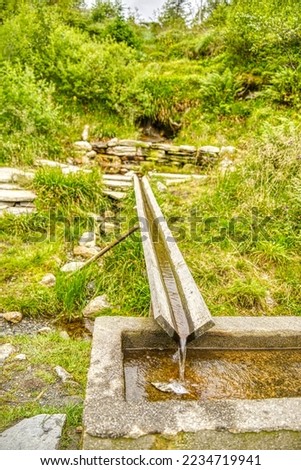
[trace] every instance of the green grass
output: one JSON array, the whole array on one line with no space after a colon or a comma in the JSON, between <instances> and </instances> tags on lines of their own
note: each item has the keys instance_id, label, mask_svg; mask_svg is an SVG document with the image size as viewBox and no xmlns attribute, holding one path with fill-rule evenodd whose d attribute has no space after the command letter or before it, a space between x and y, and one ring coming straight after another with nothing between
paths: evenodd
<instances>
[{"instance_id":1,"label":"green grass","mask_svg":"<svg viewBox=\"0 0 301 470\"><path fill-rule=\"evenodd\" d=\"M4 366L2 380L6 381L16 379L19 386L15 389L11 389L0 404L0 431L14 424L21 419L44 413L63 413L67 415L67 420L60 448L74 449L79 447L79 437L76 433L76 428L82 424L83 403L62 405L40 404L38 395L31 393L24 403L24 394L21 400L19 394L26 391L22 384L22 370L31 367L39 381L39 385L42 391L52 387L59 380L54 370L55 366L59 365L68 371L77 383L76 395L83 399L85 390L90 356L90 342L70 339L66 340L61 338L58 333L52 333L45 336L21 336L9 338L9 342L14 345L18 353L26 354L25 364L14 361L14 356L10 357ZM75 390L65 385L65 394L73 395Z\"/></svg>"},{"instance_id":2,"label":"green grass","mask_svg":"<svg viewBox=\"0 0 301 470\"><path fill-rule=\"evenodd\" d=\"M38 196L36 204L41 209L58 208L63 212L68 214L85 212L94 210L98 212L105 209L107 205L107 200L102 193L103 188L101 175L99 171L95 170L91 173L87 173L80 171L75 173L71 173L66 175L62 173L61 169L55 168L44 168L37 171L32 185Z\"/></svg>"}]
</instances>

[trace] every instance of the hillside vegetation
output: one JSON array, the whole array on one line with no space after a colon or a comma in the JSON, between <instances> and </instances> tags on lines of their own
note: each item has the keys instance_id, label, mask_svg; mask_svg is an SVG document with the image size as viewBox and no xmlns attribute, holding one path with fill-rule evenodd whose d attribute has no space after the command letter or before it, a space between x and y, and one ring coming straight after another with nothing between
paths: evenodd
<instances>
[{"instance_id":1,"label":"hillside vegetation","mask_svg":"<svg viewBox=\"0 0 301 470\"><path fill-rule=\"evenodd\" d=\"M153 22L142 22L133 14L128 17L120 2L97 1L93 8L88 9L78 0L5 0L1 3L0 50L0 127L0 165L31 166L37 157L65 161L72 152L72 142L78 139L85 124L89 124L92 141L114 137L138 138L140 127L152 126L179 144L235 146L238 150L230 170L221 173L219 165L204 169L213 178L204 186L190 184L159 196L166 215L177 221L176 230L185 230L178 242L213 314L250 315L300 314L300 267L301 139L300 135L301 43L301 0L257 0L207 0L203 10L192 16L188 14L188 2L168 0ZM48 230L47 211L52 208L69 223L76 215L82 217L78 231L86 227L88 212L109 209L111 203L102 196L99 174L63 177L59 172L46 170L37 173L31 187L38 193L37 214L16 218L7 215L0 220L2 235L1 255L3 293L0 310L19 309L27 315L63 316L69 320L81 316L81 310L89 296L107 293L118 314L148 314L149 294L140 244L129 240L106 257L102 269L96 266L67 280L59 273L55 290L46 289L38 284L43 273L58 270L59 263L65 261L80 235L70 228L67 241L61 226L54 241L49 239L42 243L30 243L29 234ZM125 221L136 217L131 196L127 205L118 208ZM197 235L191 233L191 220L198 220ZM100 236L101 246L111 239ZM93 280L95 288L92 294L88 288Z\"/></svg>"}]
</instances>

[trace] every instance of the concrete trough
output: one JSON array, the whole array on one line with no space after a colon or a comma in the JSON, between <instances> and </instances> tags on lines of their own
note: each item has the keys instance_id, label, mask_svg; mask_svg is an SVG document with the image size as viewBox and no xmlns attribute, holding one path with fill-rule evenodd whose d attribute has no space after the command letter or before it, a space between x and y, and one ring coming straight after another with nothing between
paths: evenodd
<instances>
[{"instance_id":1,"label":"concrete trough","mask_svg":"<svg viewBox=\"0 0 301 470\"><path fill-rule=\"evenodd\" d=\"M98 317L95 322L93 342L84 413L84 426L83 449L301 449L301 398L241 399L206 400L198 401L188 400L148 401L144 399L139 401L126 401L124 359L128 351L164 350L168 353L176 348L174 341L166 335L153 319L114 317ZM301 318L293 317L215 317L215 327L190 343L189 349L202 350L247 350L266 349L301 350Z\"/></svg>"}]
</instances>

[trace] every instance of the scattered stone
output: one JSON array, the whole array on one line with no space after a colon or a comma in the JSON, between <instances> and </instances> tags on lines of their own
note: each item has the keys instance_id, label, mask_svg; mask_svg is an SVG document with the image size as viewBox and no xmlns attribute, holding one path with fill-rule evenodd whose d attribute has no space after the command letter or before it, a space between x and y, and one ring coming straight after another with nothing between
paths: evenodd
<instances>
[{"instance_id":1,"label":"scattered stone","mask_svg":"<svg viewBox=\"0 0 301 470\"><path fill-rule=\"evenodd\" d=\"M94 151L99 152L101 152L107 149L108 145L108 143L104 142L95 142L97 143L92 143L92 147Z\"/></svg>"},{"instance_id":2,"label":"scattered stone","mask_svg":"<svg viewBox=\"0 0 301 470\"><path fill-rule=\"evenodd\" d=\"M66 414L58 414L52 415L42 414L23 420L14 426L9 428L0 434L0 450L58 450L63 428L65 424L66 418Z\"/></svg>"},{"instance_id":3,"label":"scattered stone","mask_svg":"<svg viewBox=\"0 0 301 470\"><path fill-rule=\"evenodd\" d=\"M233 146L224 146L226 147L221 147L220 154L222 155L227 154L232 155L236 153L236 148Z\"/></svg>"},{"instance_id":4,"label":"scattered stone","mask_svg":"<svg viewBox=\"0 0 301 470\"><path fill-rule=\"evenodd\" d=\"M180 151L187 153L192 153L192 154L196 152L197 150L195 146L183 145L182 145L179 147Z\"/></svg>"},{"instance_id":5,"label":"scattered stone","mask_svg":"<svg viewBox=\"0 0 301 470\"><path fill-rule=\"evenodd\" d=\"M99 214L92 213L88 213L88 216L96 222L100 222L102 218L101 217Z\"/></svg>"},{"instance_id":6,"label":"scattered stone","mask_svg":"<svg viewBox=\"0 0 301 470\"><path fill-rule=\"evenodd\" d=\"M89 125L85 125L82 133L82 137L81 135L83 141L88 141L89 135Z\"/></svg>"},{"instance_id":7,"label":"scattered stone","mask_svg":"<svg viewBox=\"0 0 301 470\"><path fill-rule=\"evenodd\" d=\"M78 141L74 143L74 145L76 148L85 150L90 151L92 150L92 146L89 142L83 141Z\"/></svg>"},{"instance_id":8,"label":"scattered stone","mask_svg":"<svg viewBox=\"0 0 301 470\"><path fill-rule=\"evenodd\" d=\"M220 148L218 147L212 146L208 145L210 146L203 146L199 148L199 152L202 153L215 154L219 154L220 152Z\"/></svg>"},{"instance_id":9,"label":"scattered stone","mask_svg":"<svg viewBox=\"0 0 301 470\"><path fill-rule=\"evenodd\" d=\"M12 182L17 181L20 177L29 179L33 179L34 175L34 172L26 172L16 168L9 168L4 167L0 168L0 183L8 183Z\"/></svg>"},{"instance_id":10,"label":"scattered stone","mask_svg":"<svg viewBox=\"0 0 301 470\"><path fill-rule=\"evenodd\" d=\"M0 201L5 202L29 202L33 201L36 197L36 196L32 191L17 189L19 190L1 190L0 188Z\"/></svg>"},{"instance_id":11,"label":"scattered stone","mask_svg":"<svg viewBox=\"0 0 301 470\"><path fill-rule=\"evenodd\" d=\"M61 269L61 272L65 272L66 273L71 272L75 272L76 271L84 265L84 262L77 261L73 261L73 262L66 263Z\"/></svg>"},{"instance_id":12,"label":"scattered stone","mask_svg":"<svg viewBox=\"0 0 301 470\"><path fill-rule=\"evenodd\" d=\"M59 366L55 366L54 369L58 376L62 381L64 383L66 383L68 381L73 381L73 378L71 374L66 371L63 367Z\"/></svg>"},{"instance_id":13,"label":"scattered stone","mask_svg":"<svg viewBox=\"0 0 301 470\"><path fill-rule=\"evenodd\" d=\"M56 168L65 168L69 165L64 164L60 162L44 159L37 159L35 162L36 165L49 167Z\"/></svg>"},{"instance_id":14,"label":"scattered stone","mask_svg":"<svg viewBox=\"0 0 301 470\"><path fill-rule=\"evenodd\" d=\"M4 202L0 202L0 210L2 210L3 212L3 210L14 206L14 203L5 202L4 204Z\"/></svg>"},{"instance_id":15,"label":"scattered stone","mask_svg":"<svg viewBox=\"0 0 301 470\"><path fill-rule=\"evenodd\" d=\"M59 333L59 335L62 339L67 340L71 339L70 338L70 337L67 331L63 330L62 329Z\"/></svg>"},{"instance_id":16,"label":"scattered stone","mask_svg":"<svg viewBox=\"0 0 301 470\"><path fill-rule=\"evenodd\" d=\"M109 234L113 233L120 228L119 227L116 223L110 222L104 221L100 226L100 230L105 234Z\"/></svg>"},{"instance_id":17,"label":"scattered stone","mask_svg":"<svg viewBox=\"0 0 301 470\"><path fill-rule=\"evenodd\" d=\"M166 192L167 188L167 186L161 182L159 180L157 183L157 189L161 192Z\"/></svg>"},{"instance_id":18,"label":"scattered stone","mask_svg":"<svg viewBox=\"0 0 301 470\"><path fill-rule=\"evenodd\" d=\"M79 241L79 245L89 247L94 247L96 244L96 236L94 232L84 232L81 237Z\"/></svg>"},{"instance_id":19,"label":"scattered stone","mask_svg":"<svg viewBox=\"0 0 301 470\"><path fill-rule=\"evenodd\" d=\"M8 343L4 343L6 344L0 344L0 365L4 365L3 364L8 357L15 352L15 348L12 344Z\"/></svg>"},{"instance_id":20,"label":"scattered stone","mask_svg":"<svg viewBox=\"0 0 301 470\"><path fill-rule=\"evenodd\" d=\"M274 308L277 306L277 303L268 290L266 293L265 300L268 307L269 308L273 309Z\"/></svg>"},{"instance_id":21,"label":"scattered stone","mask_svg":"<svg viewBox=\"0 0 301 470\"><path fill-rule=\"evenodd\" d=\"M11 312L6 312L3 314L1 314L1 317L5 319L7 321L15 324L21 322L23 317L21 312L13 311Z\"/></svg>"},{"instance_id":22,"label":"scattered stone","mask_svg":"<svg viewBox=\"0 0 301 470\"><path fill-rule=\"evenodd\" d=\"M119 140L116 138L112 138L111 140L106 143L107 148L108 147L115 146L118 144Z\"/></svg>"},{"instance_id":23,"label":"scattered stone","mask_svg":"<svg viewBox=\"0 0 301 470\"><path fill-rule=\"evenodd\" d=\"M21 190L22 188L16 184L4 183L0 183L0 190Z\"/></svg>"},{"instance_id":24,"label":"scattered stone","mask_svg":"<svg viewBox=\"0 0 301 470\"><path fill-rule=\"evenodd\" d=\"M19 361L23 361L27 359L26 355L24 354L20 354L16 355L14 359Z\"/></svg>"},{"instance_id":25,"label":"scattered stone","mask_svg":"<svg viewBox=\"0 0 301 470\"><path fill-rule=\"evenodd\" d=\"M132 182L125 181L119 180L104 179L103 182L106 187L113 188L115 189L116 188L120 190L126 190L132 187Z\"/></svg>"},{"instance_id":26,"label":"scattered stone","mask_svg":"<svg viewBox=\"0 0 301 470\"><path fill-rule=\"evenodd\" d=\"M92 292L95 290L96 286L96 285L95 281L90 281L87 285L87 289Z\"/></svg>"},{"instance_id":27,"label":"scattered stone","mask_svg":"<svg viewBox=\"0 0 301 470\"><path fill-rule=\"evenodd\" d=\"M115 217L115 213L112 211L108 210L104 212L104 218L106 219L110 218L114 218Z\"/></svg>"},{"instance_id":28,"label":"scattered stone","mask_svg":"<svg viewBox=\"0 0 301 470\"><path fill-rule=\"evenodd\" d=\"M94 326L94 321L90 319L86 318L84 320L84 325L87 331L88 330L93 336Z\"/></svg>"},{"instance_id":29,"label":"scattered stone","mask_svg":"<svg viewBox=\"0 0 301 470\"><path fill-rule=\"evenodd\" d=\"M56 283L56 277L51 273L49 273L45 275L39 283L47 287L53 287Z\"/></svg>"},{"instance_id":30,"label":"scattered stone","mask_svg":"<svg viewBox=\"0 0 301 470\"><path fill-rule=\"evenodd\" d=\"M89 165L90 163L90 158L85 155L82 156L82 157L75 159L76 163L83 165Z\"/></svg>"},{"instance_id":31,"label":"scattered stone","mask_svg":"<svg viewBox=\"0 0 301 470\"><path fill-rule=\"evenodd\" d=\"M125 192L121 192L105 190L104 189L103 194L106 195L111 198L115 200L119 201L125 198L126 197L126 193Z\"/></svg>"},{"instance_id":32,"label":"scattered stone","mask_svg":"<svg viewBox=\"0 0 301 470\"><path fill-rule=\"evenodd\" d=\"M86 154L87 159L88 158L89 159L93 159L97 156L97 152L93 150L92 150L90 151Z\"/></svg>"},{"instance_id":33,"label":"scattered stone","mask_svg":"<svg viewBox=\"0 0 301 470\"><path fill-rule=\"evenodd\" d=\"M21 207L30 208L35 208L35 205L31 202L23 202L19 203L20 208Z\"/></svg>"},{"instance_id":34,"label":"scattered stone","mask_svg":"<svg viewBox=\"0 0 301 470\"><path fill-rule=\"evenodd\" d=\"M83 258L88 259L94 256L98 253L98 250L96 248L92 247L90 248L86 246L78 246L74 248L73 252L75 256L79 256Z\"/></svg>"},{"instance_id":35,"label":"scattered stone","mask_svg":"<svg viewBox=\"0 0 301 470\"><path fill-rule=\"evenodd\" d=\"M107 151L106 153L109 155L120 156L118 157L127 156L135 156L136 154L136 147L127 147L121 146L117 145L119 146L110 146Z\"/></svg>"},{"instance_id":36,"label":"scattered stone","mask_svg":"<svg viewBox=\"0 0 301 470\"><path fill-rule=\"evenodd\" d=\"M37 334L45 335L51 333L52 331L52 329L51 328L46 326L47 327L43 327L38 330L37 329Z\"/></svg>"},{"instance_id":37,"label":"scattered stone","mask_svg":"<svg viewBox=\"0 0 301 470\"><path fill-rule=\"evenodd\" d=\"M235 168L233 161L227 158L225 158L221 161L220 166L222 174L224 174L228 171L233 172Z\"/></svg>"},{"instance_id":38,"label":"scattered stone","mask_svg":"<svg viewBox=\"0 0 301 470\"><path fill-rule=\"evenodd\" d=\"M88 317L97 313L103 310L111 307L112 306L108 303L106 295L103 295L96 297L90 301L84 309L83 311L83 315L84 317Z\"/></svg>"}]
</instances>

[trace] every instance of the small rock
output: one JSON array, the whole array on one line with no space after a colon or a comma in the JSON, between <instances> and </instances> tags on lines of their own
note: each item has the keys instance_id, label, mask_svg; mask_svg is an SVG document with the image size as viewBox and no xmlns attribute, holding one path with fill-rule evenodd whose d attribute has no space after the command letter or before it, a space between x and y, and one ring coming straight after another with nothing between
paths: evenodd
<instances>
[{"instance_id":1,"label":"small rock","mask_svg":"<svg viewBox=\"0 0 301 470\"><path fill-rule=\"evenodd\" d=\"M93 150L92 150L88 152L85 156L89 159L93 159L97 156L97 152Z\"/></svg>"},{"instance_id":2,"label":"small rock","mask_svg":"<svg viewBox=\"0 0 301 470\"><path fill-rule=\"evenodd\" d=\"M67 340L71 339L70 338L70 337L67 331L63 330L62 329L59 333L59 335L62 339Z\"/></svg>"},{"instance_id":3,"label":"small rock","mask_svg":"<svg viewBox=\"0 0 301 470\"><path fill-rule=\"evenodd\" d=\"M74 159L70 157L69 156L66 160L67 164L72 165L74 164Z\"/></svg>"},{"instance_id":4,"label":"small rock","mask_svg":"<svg viewBox=\"0 0 301 470\"><path fill-rule=\"evenodd\" d=\"M106 195L111 198L117 201L120 201L126 197L126 193L118 191L103 190L103 194Z\"/></svg>"},{"instance_id":5,"label":"small rock","mask_svg":"<svg viewBox=\"0 0 301 470\"><path fill-rule=\"evenodd\" d=\"M82 426L77 426L79 427L76 427L75 431L77 431L75 432L79 434L83 432L83 427Z\"/></svg>"},{"instance_id":6,"label":"small rock","mask_svg":"<svg viewBox=\"0 0 301 470\"><path fill-rule=\"evenodd\" d=\"M87 289L90 291L94 291L96 287L96 285L95 281L90 281L87 285Z\"/></svg>"},{"instance_id":7,"label":"small rock","mask_svg":"<svg viewBox=\"0 0 301 470\"><path fill-rule=\"evenodd\" d=\"M87 158L87 155L85 155L81 157L81 164L84 165L88 165L90 164L90 160L88 156Z\"/></svg>"},{"instance_id":8,"label":"small rock","mask_svg":"<svg viewBox=\"0 0 301 470\"><path fill-rule=\"evenodd\" d=\"M115 223L111 222L103 222L100 226L101 231L105 234L107 234L114 233L119 227Z\"/></svg>"},{"instance_id":9,"label":"small rock","mask_svg":"<svg viewBox=\"0 0 301 470\"><path fill-rule=\"evenodd\" d=\"M49 327L44 327L40 328L38 331L37 329L37 334L45 335L51 333L52 331L53 330Z\"/></svg>"},{"instance_id":10,"label":"small rock","mask_svg":"<svg viewBox=\"0 0 301 470\"><path fill-rule=\"evenodd\" d=\"M8 343L6 343L0 345L0 365L2 365L7 358L12 354L15 352L15 348L12 344Z\"/></svg>"},{"instance_id":11,"label":"small rock","mask_svg":"<svg viewBox=\"0 0 301 470\"><path fill-rule=\"evenodd\" d=\"M237 149L233 146L224 146L226 147L221 147L220 154L221 152L221 155L227 154L231 155L235 154L236 150Z\"/></svg>"},{"instance_id":12,"label":"small rock","mask_svg":"<svg viewBox=\"0 0 301 470\"><path fill-rule=\"evenodd\" d=\"M49 167L58 168L65 168L67 165L60 162L50 160L46 159L37 159L35 162L36 165Z\"/></svg>"},{"instance_id":13,"label":"small rock","mask_svg":"<svg viewBox=\"0 0 301 470\"><path fill-rule=\"evenodd\" d=\"M225 158L221 161L220 166L222 174L225 174L227 172L233 172L235 168L233 161L227 158Z\"/></svg>"},{"instance_id":14,"label":"small rock","mask_svg":"<svg viewBox=\"0 0 301 470\"><path fill-rule=\"evenodd\" d=\"M82 137L81 135L83 141L88 141L89 135L89 125L85 125L82 133Z\"/></svg>"},{"instance_id":15,"label":"small rock","mask_svg":"<svg viewBox=\"0 0 301 470\"><path fill-rule=\"evenodd\" d=\"M5 202L29 202L33 201L36 197L36 196L32 191L26 190L19 190L21 189L13 190L6 190L0 189L0 201Z\"/></svg>"},{"instance_id":16,"label":"small rock","mask_svg":"<svg viewBox=\"0 0 301 470\"><path fill-rule=\"evenodd\" d=\"M17 323L21 322L23 317L22 314L22 313L14 311L12 312L5 312L4 314L0 314L2 315L0 316L9 322L13 323Z\"/></svg>"},{"instance_id":17,"label":"small rock","mask_svg":"<svg viewBox=\"0 0 301 470\"><path fill-rule=\"evenodd\" d=\"M277 303L268 290L266 293L266 295L265 300L268 307L268 308L272 308L271 309L277 306Z\"/></svg>"},{"instance_id":18,"label":"small rock","mask_svg":"<svg viewBox=\"0 0 301 470\"><path fill-rule=\"evenodd\" d=\"M74 248L73 252L75 256L79 256L86 259L89 259L94 256L98 253L98 250L95 248L91 247L91 248L84 246L78 246Z\"/></svg>"},{"instance_id":19,"label":"small rock","mask_svg":"<svg viewBox=\"0 0 301 470\"><path fill-rule=\"evenodd\" d=\"M76 148L85 150L90 151L92 150L92 146L89 142L83 141L78 141L74 143L74 145Z\"/></svg>"},{"instance_id":20,"label":"small rock","mask_svg":"<svg viewBox=\"0 0 301 470\"><path fill-rule=\"evenodd\" d=\"M79 245L89 247L94 247L96 243L96 236L94 232L84 232L81 237L79 241Z\"/></svg>"},{"instance_id":21,"label":"small rock","mask_svg":"<svg viewBox=\"0 0 301 470\"><path fill-rule=\"evenodd\" d=\"M76 271L84 265L84 262L80 262L80 261L77 262L73 261L75 262L70 262L65 264L61 269L61 272L65 272L66 273L71 272L75 272Z\"/></svg>"},{"instance_id":22,"label":"small rock","mask_svg":"<svg viewBox=\"0 0 301 470\"><path fill-rule=\"evenodd\" d=\"M84 320L84 325L87 331L88 330L93 336L94 326L94 321L90 319L86 318Z\"/></svg>"},{"instance_id":23,"label":"small rock","mask_svg":"<svg viewBox=\"0 0 301 470\"><path fill-rule=\"evenodd\" d=\"M63 428L66 421L66 414L56 414L52 415L42 414L21 421L15 425L7 429L0 434L0 450L54 450L58 449Z\"/></svg>"},{"instance_id":24,"label":"small rock","mask_svg":"<svg viewBox=\"0 0 301 470\"><path fill-rule=\"evenodd\" d=\"M96 222L100 222L101 220L101 216L98 214L96 214L91 212L87 214L89 215L88 216Z\"/></svg>"},{"instance_id":25,"label":"small rock","mask_svg":"<svg viewBox=\"0 0 301 470\"><path fill-rule=\"evenodd\" d=\"M105 144L110 147L112 146L116 146L117 145L119 141L118 138L113 138Z\"/></svg>"},{"instance_id":26,"label":"small rock","mask_svg":"<svg viewBox=\"0 0 301 470\"><path fill-rule=\"evenodd\" d=\"M56 283L56 277L51 273L49 273L45 275L40 282L40 284L49 287L53 287Z\"/></svg>"},{"instance_id":27,"label":"small rock","mask_svg":"<svg viewBox=\"0 0 301 470\"><path fill-rule=\"evenodd\" d=\"M165 192L167 190L167 186L161 182L159 182L161 181L157 182L157 189L161 192Z\"/></svg>"},{"instance_id":28,"label":"small rock","mask_svg":"<svg viewBox=\"0 0 301 470\"><path fill-rule=\"evenodd\" d=\"M207 145L209 146L203 146L199 148L199 150L201 153L218 154L220 153L220 148L218 147Z\"/></svg>"},{"instance_id":29,"label":"small rock","mask_svg":"<svg viewBox=\"0 0 301 470\"><path fill-rule=\"evenodd\" d=\"M65 369L60 366L55 366L54 369L58 376L62 381L64 383L68 381L73 381L73 379L72 375L65 370Z\"/></svg>"},{"instance_id":30,"label":"small rock","mask_svg":"<svg viewBox=\"0 0 301 470\"><path fill-rule=\"evenodd\" d=\"M105 219L109 218L113 218L115 217L115 213L112 211L108 210L104 212L104 217Z\"/></svg>"},{"instance_id":31,"label":"small rock","mask_svg":"<svg viewBox=\"0 0 301 470\"><path fill-rule=\"evenodd\" d=\"M112 306L108 303L106 295L96 297L90 301L84 309L83 311L83 315L84 317L88 317L103 310L111 307Z\"/></svg>"},{"instance_id":32,"label":"small rock","mask_svg":"<svg viewBox=\"0 0 301 470\"><path fill-rule=\"evenodd\" d=\"M15 360L22 361L26 360L27 358L25 354L19 354L15 356Z\"/></svg>"}]
</instances>

